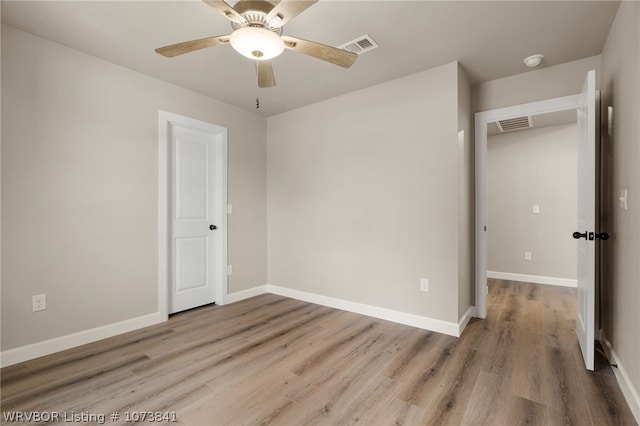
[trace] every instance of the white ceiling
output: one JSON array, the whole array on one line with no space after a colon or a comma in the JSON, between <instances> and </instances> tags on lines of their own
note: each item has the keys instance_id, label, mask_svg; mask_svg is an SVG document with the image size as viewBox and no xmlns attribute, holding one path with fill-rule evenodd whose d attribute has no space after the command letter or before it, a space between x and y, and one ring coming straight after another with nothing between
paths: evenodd
<instances>
[{"instance_id":1,"label":"white ceiling","mask_svg":"<svg viewBox=\"0 0 640 426\"><path fill-rule=\"evenodd\" d=\"M272 61L277 83L275 88L257 89L254 64L225 45L169 59L154 53L155 48L177 42L231 33L230 22L202 1L12 1L2 0L2 22L20 29L112 62L237 106L269 116L458 60L464 66L473 84L528 71L521 61L533 53L544 53L544 67L600 54L619 4L614 1L390 1L322 0L285 25L283 34L337 46L367 33L379 44L379 48L360 56L353 67L345 69L288 50ZM260 97L260 110L255 109L256 97Z\"/></svg>"}]
</instances>

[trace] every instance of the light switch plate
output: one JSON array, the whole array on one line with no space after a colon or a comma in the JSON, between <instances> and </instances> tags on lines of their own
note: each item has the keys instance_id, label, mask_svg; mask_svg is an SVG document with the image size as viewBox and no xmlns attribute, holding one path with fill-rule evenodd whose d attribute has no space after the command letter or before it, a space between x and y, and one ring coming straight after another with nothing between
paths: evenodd
<instances>
[{"instance_id":1,"label":"light switch plate","mask_svg":"<svg viewBox=\"0 0 640 426\"><path fill-rule=\"evenodd\" d=\"M420 281L420 290L424 292L428 292L429 290L429 280L425 278L421 278Z\"/></svg>"},{"instance_id":2,"label":"light switch plate","mask_svg":"<svg viewBox=\"0 0 640 426\"><path fill-rule=\"evenodd\" d=\"M620 208L627 210L628 208L628 200L627 202L628 193L627 189L625 189L621 191L620 196L618 199L620 203Z\"/></svg>"}]
</instances>

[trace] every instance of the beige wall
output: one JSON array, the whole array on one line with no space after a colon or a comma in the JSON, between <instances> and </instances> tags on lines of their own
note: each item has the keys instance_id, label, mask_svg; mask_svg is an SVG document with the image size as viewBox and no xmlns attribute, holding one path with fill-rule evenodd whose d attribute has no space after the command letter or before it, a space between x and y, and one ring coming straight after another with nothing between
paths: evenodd
<instances>
[{"instance_id":1,"label":"beige wall","mask_svg":"<svg viewBox=\"0 0 640 426\"><path fill-rule=\"evenodd\" d=\"M2 350L9 349L157 312L157 267L158 109L164 110L228 127L228 200L234 207L228 230L229 262L235 266L229 281L230 293L266 283L266 119L262 117L16 30L2 26L2 245ZM31 295L47 294L47 310L31 313Z\"/></svg>"},{"instance_id":2,"label":"beige wall","mask_svg":"<svg viewBox=\"0 0 640 426\"><path fill-rule=\"evenodd\" d=\"M473 112L484 111L531 102L580 93L587 71L596 69L596 87L599 87L600 64L601 60L599 55L546 68L542 68L503 78L482 83L474 87L472 93L472 104Z\"/></svg>"},{"instance_id":3,"label":"beige wall","mask_svg":"<svg viewBox=\"0 0 640 426\"><path fill-rule=\"evenodd\" d=\"M459 288L458 309L459 317L463 315L475 301L475 252L474 248L475 214L474 158L473 129L471 109L471 88L464 69L459 64L458 69L458 131L464 131L464 139L458 141L458 200L459 210L458 214L459 222L458 228L459 262Z\"/></svg>"},{"instance_id":4,"label":"beige wall","mask_svg":"<svg viewBox=\"0 0 640 426\"><path fill-rule=\"evenodd\" d=\"M458 63L443 66L269 118L268 128L268 280L270 284L452 322L458 322L459 251L458 242L458 107L457 103ZM430 278L430 292L419 292L420 277Z\"/></svg>"},{"instance_id":5,"label":"beige wall","mask_svg":"<svg viewBox=\"0 0 640 426\"><path fill-rule=\"evenodd\" d=\"M603 244L605 263L603 267L603 328L605 336L611 343L636 392L636 398L640 389L640 308L640 204L640 3L624 1L620 7L602 53L602 123L603 165L607 179L604 183L603 200L603 228L611 234L611 239ZM613 136L607 136L607 106L614 106L614 121ZM623 189L628 189L628 210L621 209L617 199ZM636 409L640 409L640 400L636 400ZM636 418L640 418L640 412L636 412Z\"/></svg>"},{"instance_id":6,"label":"beige wall","mask_svg":"<svg viewBox=\"0 0 640 426\"><path fill-rule=\"evenodd\" d=\"M577 212L577 136L575 123L488 136L487 144L487 169L488 225L490 231L488 241L488 271L558 278L576 279L577 269L576 244L570 235L576 230ZM524 261L524 251L532 252L532 260ZM540 213L533 214L533 204L540 206Z\"/></svg>"}]
</instances>

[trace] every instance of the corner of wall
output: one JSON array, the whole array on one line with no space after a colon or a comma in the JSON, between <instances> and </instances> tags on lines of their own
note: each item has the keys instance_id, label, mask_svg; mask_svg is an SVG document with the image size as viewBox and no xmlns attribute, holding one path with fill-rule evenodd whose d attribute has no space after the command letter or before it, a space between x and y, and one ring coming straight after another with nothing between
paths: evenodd
<instances>
[{"instance_id":1,"label":"corner of wall","mask_svg":"<svg viewBox=\"0 0 640 426\"><path fill-rule=\"evenodd\" d=\"M461 64L457 62L457 80L458 130L458 256L458 318L462 320L469 311L475 290L474 269L475 258L474 245L474 186L473 127L473 118L471 112L471 87L466 72Z\"/></svg>"}]
</instances>

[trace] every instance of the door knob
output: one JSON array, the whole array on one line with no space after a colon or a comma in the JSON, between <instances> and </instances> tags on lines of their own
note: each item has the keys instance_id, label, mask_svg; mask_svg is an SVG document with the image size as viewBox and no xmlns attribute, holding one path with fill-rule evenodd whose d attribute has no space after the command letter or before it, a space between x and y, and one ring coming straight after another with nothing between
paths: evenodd
<instances>
[{"instance_id":1,"label":"door knob","mask_svg":"<svg viewBox=\"0 0 640 426\"><path fill-rule=\"evenodd\" d=\"M609 234L605 232L600 233L588 232L582 233L578 232L574 232L572 235L574 239L577 239L584 238L588 240L592 240L597 239L605 240L609 239Z\"/></svg>"},{"instance_id":2,"label":"door knob","mask_svg":"<svg viewBox=\"0 0 640 426\"><path fill-rule=\"evenodd\" d=\"M217 226L216 226L212 224L212 225L209 226L209 229L212 230L216 230L217 228Z\"/></svg>"}]
</instances>

